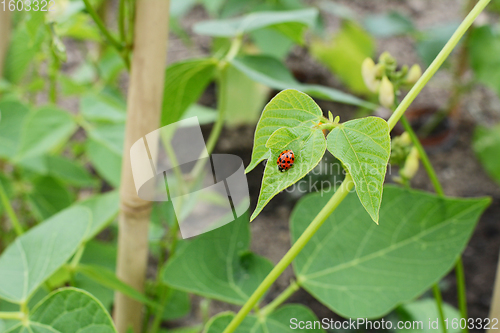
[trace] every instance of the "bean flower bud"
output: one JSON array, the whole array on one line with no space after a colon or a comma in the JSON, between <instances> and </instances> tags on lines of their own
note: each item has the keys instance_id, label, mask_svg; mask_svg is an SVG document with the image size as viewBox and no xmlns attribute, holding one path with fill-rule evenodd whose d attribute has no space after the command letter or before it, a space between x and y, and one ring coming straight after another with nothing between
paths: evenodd
<instances>
[{"instance_id":1,"label":"bean flower bud","mask_svg":"<svg viewBox=\"0 0 500 333\"><path fill-rule=\"evenodd\" d=\"M379 93L379 101L381 105L385 107L390 109L393 106L395 97L394 94L394 89L393 85L390 81L385 75L382 79L380 86Z\"/></svg>"},{"instance_id":2,"label":"bean flower bud","mask_svg":"<svg viewBox=\"0 0 500 333\"><path fill-rule=\"evenodd\" d=\"M368 89L373 92L377 92L378 89L380 84L380 81L376 79L376 73L377 69L375 64L373 60L371 58L367 58L363 61L362 66L362 76L365 84Z\"/></svg>"},{"instance_id":3,"label":"bean flower bud","mask_svg":"<svg viewBox=\"0 0 500 333\"><path fill-rule=\"evenodd\" d=\"M416 148L414 147L413 147L410 152L410 153L407 158L404 167L399 172L402 177L409 180L413 178L418 170L419 166L419 154Z\"/></svg>"},{"instance_id":4,"label":"bean flower bud","mask_svg":"<svg viewBox=\"0 0 500 333\"><path fill-rule=\"evenodd\" d=\"M405 81L409 84L415 84L418 80L421 77L422 73L420 66L418 64L414 64L410 69L408 73Z\"/></svg>"}]
</instances>

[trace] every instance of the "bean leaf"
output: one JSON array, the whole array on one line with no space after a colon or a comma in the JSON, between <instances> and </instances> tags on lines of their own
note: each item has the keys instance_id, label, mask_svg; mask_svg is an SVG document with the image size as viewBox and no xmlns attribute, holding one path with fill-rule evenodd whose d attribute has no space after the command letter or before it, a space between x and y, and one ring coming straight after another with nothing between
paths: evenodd
<instances>
[{"instance_id":1,"label":"bean leaf","mask_svg":"<svg viewBox=\"0 0 500 333\"><path fill-rule=\"evenodd\" d=\"M162 126L177 122L182 116L189 106L197 101L209 83L213 80L216 70L217 62L212 59L203 59L192 59L176 63L168 67L166 71L166 78L164 90L164 96L162 110L161 122Z\"/></svg>"},{"instance_id":2,"label":"bean leaf","mask_svg":"<svg viewBox=\"0 0 500 333\"><path fill-rule=\"evenodd\" d=\"M303 93L293 89L287 89L276 95L265 107L257 126L254 139L254 146L251 161L244 172L248 173L253 169L262 161L271 157L271 150L265 146L269 138L277 129L285 127L292 128L314 123L319 121L322 115L322 111L316 103L310 97Z\"/></svg>"},{"instance_id":3,"label":"bean leaf","mask_svg":"<svg viewBox=\"0 0 500 333\"><path fill-rule=\"evenodd\" d=\"M323 329L317 327L313 328L312 323L318 320L315 314L308 308L304 306L296 304L287 304L264 317L258 317L254 315L250 315L246 317L238 328L233 332L238 333L291 333L296 332L309 333L313 332L318 333L325 333ZM217 315L208 322L204 332L209 333L222 333L234 317L234 313L226 312ZM305 326L308 321L310 326ZM301 322L300 327L298 322Z\"/></svg>"},{"instance_id":4,"label":"bean leaf","mask_svg":"<svg viewBox=\"0 0 500 333\"><path fill-rule=\"evenodd\" d=\"M425 192L404 189L392 186L386 186L380 213L381 226L374 224L353 193L349 194L322 226L294 261L294 268L299 284L321 302L337 313L347 318L377 318L386 314L399 304L406 302L418 296L448 273L465 247L480 216L490 202L489 198L458 199L454 198L441 198ZM295 208L291 217L291 232L294 243L330 198L316 194L310 194L302 199Z\"/></svg>"},{"instance_id":5,"label":"bean leaf","mask_svg":"<svg viewBox=\"0 0 500 333\"><path fill-rule=\"evenodd\" d=\"M274 196L303 178L309 172L321 161L326 149L326 141L323 132L318 129L313 130L304 126L305 127L287 128L281 128L275 131L269 138L266 145L271 151L271 155L265 168L261 189L256 208L251 217L251 222ZM288 149L292 150L295 156L294 165L288 170L284 172L280 172L277 166L277 160L281 152Z\"/></svg>"},{"instance_id":6,"label":"bean leaf","mask_svg":"<svg viewBox=\"0 0 500 333\"><path fill-rule=\"evenodd\" d=\"M486 170L489 176L499 184L500 184L500 154L499 156L500 148L500 127L498 124L497 126L490 128L479 126L475 129L473 141L473 147L474 151L482 165Z\"/></svg>"},{"instance_id":7,"label":"bean leaf","mask_svg":"<svg viewBox=\"0 0 500 333\"><path fill-rule=\"evenodd\" d=\"M73 333L82 332L105 333L116 333L111 317L99 301L93 296L85 291L74 288L65 288L54 292L38 303L29 315L29 320L26 324L20 323L10 329L5 333L44 333L48 332L59 333Z\"/></svg>"},{"instance_id":8,"label":"bean leaf","mask_svg":"<svg viewBox=\"0 0 500 333\"><path fill-rule=\"evenodd\" d=\"M387 164L390 156L390 146L389 127L386 121L377 117L367 117L349 121L338 126L331 131L327 139L327 146L329 151L343 163L350 173L356 186L356 191L362 204L375 222L378 223L379 213Z\"/></svg>"},{"instance_id":9,"label":"bean leaf","mask_svg":"<svg viewBox=\"0 0 500 333\"><path fill-rule=\"evenodd\" d=\"M303 27L310 27L314 26L318 14L318 10L314 8L275 12L255 12L242 17L228 19L207 21L198 23L194 27L194 31L199 34L222 37L232 37L266 27L273 26L279 31L292 39L297 40L298 32L303 31Z\"/></svg>"},{"instance_id":10,"label":"bean leaf","mask_svg":"<svg viewBox=\"0 0 500 333\"><path fill-rule=\"evenodd\" d=\"M3 253L0 258L0 297L14 303L21 303L26 301L36 290L42 284L72 256L83 240L91 217L87 208L75 207L64 211L35 227L16 239Z\"/></svg>"},{"instance_id":11,"label":"bean leaf","mask_svg":"<svg viewBox=\"0 0 500 333\"><path fill-rule=\"evenodd\" d=\"M249 251L250 235L248 216L245 214L231 223L202 235L191 241L170 260L162 273L163 281L168 285L177 289L234 304L244 304L260 283L274 266L268 260Z\"/></svg>"}]
</instances>

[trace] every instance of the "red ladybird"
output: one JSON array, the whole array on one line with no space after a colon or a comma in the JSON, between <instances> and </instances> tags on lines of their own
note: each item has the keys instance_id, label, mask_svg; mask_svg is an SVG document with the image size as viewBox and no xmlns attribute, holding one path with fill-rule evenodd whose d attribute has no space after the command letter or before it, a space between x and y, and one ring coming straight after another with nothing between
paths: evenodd
<instances>
[{"instance_id":1,"label":"red ladybird","mask_svg":"<svg viewBox=\"0 0 500 333\"><path fill-rule=\"evenodd\" d=\"M278 158L277 163L279 171L283 172L288 170L293 166L294 162L294 154L292 150L286 150L282 152L281 153Z\"/></svg>"}]
</instances>

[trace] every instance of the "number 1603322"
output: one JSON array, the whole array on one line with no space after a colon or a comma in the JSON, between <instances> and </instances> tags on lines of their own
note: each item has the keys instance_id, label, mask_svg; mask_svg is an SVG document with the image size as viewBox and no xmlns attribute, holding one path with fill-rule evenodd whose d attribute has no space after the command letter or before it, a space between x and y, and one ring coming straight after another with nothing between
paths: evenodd
<instances>
[{"instance_id":1,"label":"number 1603322","mask_svg":"<svg viewBox=\"0 0 500 333\"><path fill-rule=\"evenodd\" d=\"M0 10L7 11L45 11L43 12L51 11L55 11L55 0L2 0L0 3Z\"/></svg>"}]
</instances>

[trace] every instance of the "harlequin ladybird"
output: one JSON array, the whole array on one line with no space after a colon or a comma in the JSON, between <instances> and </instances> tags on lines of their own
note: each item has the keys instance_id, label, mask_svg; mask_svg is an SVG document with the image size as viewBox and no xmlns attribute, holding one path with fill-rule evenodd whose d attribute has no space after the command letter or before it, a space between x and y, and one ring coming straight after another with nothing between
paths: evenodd
<instances>
[{"instance_id":1,"label":"harlequin ladybird","mask_svg":"<svg viewBox=\"0 0 500 333\"><path fill-rule=\"evenodd\" d=\"M294 162L294 154L292 150L286 150L282 152L281 152L278 158L277 163L279 171L283 172L288 170L293 166Z\"/></svg>"}]
</instances>

